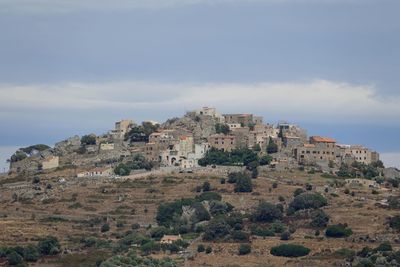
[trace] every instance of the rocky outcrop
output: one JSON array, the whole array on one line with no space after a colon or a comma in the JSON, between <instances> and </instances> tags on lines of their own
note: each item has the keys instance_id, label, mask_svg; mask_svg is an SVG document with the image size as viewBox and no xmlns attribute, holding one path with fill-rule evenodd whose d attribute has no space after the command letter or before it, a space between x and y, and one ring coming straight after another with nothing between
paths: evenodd
<instances>
[{"instance_id":1,"label":"rocky outcrop","mask_svg":"<svg viewBox=\"0 0 400 267\"><path fill-rule=\"evenodd\" d=\"M80 137L76 135L76 136L71 137L66 140L56 143L54 149L55 153L59 156L63 156L74 152L78 150L79 149L81 145L81 141Z\"/></svg>"}]
</instances>

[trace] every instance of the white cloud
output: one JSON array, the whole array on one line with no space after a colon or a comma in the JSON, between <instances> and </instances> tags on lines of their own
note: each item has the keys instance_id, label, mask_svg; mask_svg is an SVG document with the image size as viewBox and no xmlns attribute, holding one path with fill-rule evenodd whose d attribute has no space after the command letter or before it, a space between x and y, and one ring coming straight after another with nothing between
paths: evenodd
<instances>
[{"instance_id":1,"label":"white cloud","mask_svg":"<svg viewBox=\"0 0 400 267\"><path fill-rule=\"evenodd\" d=\"M398 120L400 112L400 97L383 98L377 95L377 91L373 86L363 85L355 85L322 80L309 81L311 82L297 83L292 82L282 83L256 83L250 84L228 83L207 83L203 84L187 83L161 83L132 81L128 82L98 83L75 83L20 86L16 85L0 85L0 116L10 116L14 113L26 112L32 114L36 111L50 111L55 112L69 110L94 110L143 111L184 110L193 109L206 105L215 106L224 111L247 112L251 111L269 114L273 117L286 118L301 121L331 123L329 122L383 124Z\"/></svg>"},{"instance_id":2,"label":"white cloud","mask_svg":"<svg viewBox=\"0 0 400 267\"><path fill-rule=\"evenodd\" d=\"M164 8L203 4L211 5L220 4L251 3L284 3L291 2L295 3L304 2L324 3L337 2L349 2L360 1L358 0L112 0L114 1L108 0L0 0L0 12L20 11L29 12L66 12L78 10L121 9L144 8Z\"/></svg>"}]
</instances>

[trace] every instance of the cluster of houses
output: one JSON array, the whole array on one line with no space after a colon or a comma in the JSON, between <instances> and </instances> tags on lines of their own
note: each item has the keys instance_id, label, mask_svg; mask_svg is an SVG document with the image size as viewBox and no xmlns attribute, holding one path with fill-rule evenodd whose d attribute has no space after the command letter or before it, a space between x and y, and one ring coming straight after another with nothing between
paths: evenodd
<instances>
[{"instance_id":1,"label":"cluster of houses","mask_svg":"<svg viewBox=\"0 0 400 267\"><path fill-rule=\"evenodd\" d=\"M344 163L350 164L355 161L361 163L370 164L379 160L379 153L359 145L346 145L338 144L333 138L316 136L308 137L307 131L296 125L282 122L275 125L263 122L263 117L250 114L221 114L213 107L204 107L188 113L176 124L164 124L159 126L157 131L150 134L147 142L132 142L126 138L128 134L135 125L132 120L122 120L115 123L115 128L104 135L96 137L96 144L85 146L85 153L77 161L75 154L65 150L77 151L81 146L80 137L75 137L57 144L54 150L64 152L50 154L43 157L38 157L40 165L43 170L57 168L60 163L59 155L63 156L63 162L68 161L83 163L75 166L107 166L96 162L110 162L141 153L148 161L157 162L160 167L177 167L188 170L198 167L198 161L212 148L229 152L235 149L242 148L256 149L261 154L266 154L268 147L272 141L277 149L272 155L273 159L271 166L277 169L289 169L304 165L318 166L322 169L337 167ZM84 169L78 173L78 177L109 176L112 171L111 164L106 168ZM18 162L13 164L24 169L23 162ZM223 127L224 131L217 131L217 124ZM149 124L157 124L150 121ZM191 127L187 125L189 120ZM202 131L200 135L198 131Z\"/></svg>"}]
</instances>

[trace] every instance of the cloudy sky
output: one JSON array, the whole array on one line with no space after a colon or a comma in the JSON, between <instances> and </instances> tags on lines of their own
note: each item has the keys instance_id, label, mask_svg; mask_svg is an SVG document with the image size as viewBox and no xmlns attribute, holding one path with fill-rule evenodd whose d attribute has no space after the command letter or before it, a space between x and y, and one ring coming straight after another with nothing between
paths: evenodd
<instances>
[{"instance_id":1,"label":"cloudy sky","mask_svg":"<svg viewBox=\"0 0 400 267\"><path fill-rule=\"evenodd\" d=\"M102 133L113 127L113 122L127 117L139 121L147 119L162 121L170 117L183 115L185 111L204 106L217 106L221 112L250 112L263 115L266 121L274 123L280 120L294 122L309 129L309 133L335 137L340 143L363 144L381 152L387 165L400 165L400 19L400 1L396 0L113 0L0 0L0 168L5 168L4 161L16 147L38 143L50 144L75 134Z\"/></svg>"}]
</instances>

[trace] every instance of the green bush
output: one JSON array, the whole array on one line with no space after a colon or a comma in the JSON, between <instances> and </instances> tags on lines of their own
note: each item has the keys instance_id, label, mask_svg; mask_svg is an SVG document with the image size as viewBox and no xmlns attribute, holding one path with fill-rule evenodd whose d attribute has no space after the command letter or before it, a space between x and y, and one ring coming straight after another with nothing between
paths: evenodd
<instances>
[{"instance_id":1,"label":"green bush","mask_svg":"<svg viewBox=\"0 0 400 267\"><path fill-rule=\"evenodd\" d=\"M159 227L153 228L150 232L150 236L154 239L158 241L164 236L164 235L169 234L170 230L165 227L161 226Z\"/></svg>"},{"instance_id":2,"label":"green bush","mask_svg":"<svg viewBox=\"0 0 400 267\"><path fill-rule=\"evenodd\" d=\"M28 245L24 250L24 252L23 257L25 261L30 262L35 262L39 260L40 255L38 250L36 246L32 245Z\"/></svg>"},{"instance_id":3,"label":"green bush","mask_svg":"<svg viewBox=\"0 0 400 267\"><path fill-rule=\"evenodd\" d=\"M207 181L205 181L202 186L202 188L203 192L207 192L211 190L211 186L209 182Z\"/></svg>"},{"instance_id":4,"label":"green bush","mask_svg":"<svg viewBox=\"0 0 400 267\"><path fill-rule=\"evenodd\" d=\"M215 200L220 201L222 200L222 196L219 193L215 192L205 192L196 197L196 201L200 201L198 202L204 201L208 201Z\"/></svg>"},{"instance_id":5,"label":"green bush","mask_svg":"<svg viewBox=\"0 0 400 267\"><path fill-rule=\"evenodd\" d=\"M207 221L211 218L209 213L201 203L197 202L193 204L192 207L195 211L194 212L194 221L196 222Z\"/></svg>"},{"instance_id":6,"label":"green bush","mask_svg":"<svg viewBox=\"0 0 400 267\"><path fill-rule=\"evenodd\" d=\"M384 242L382 243L374 250L382 252L387 251L391 251L393 250L391 244L388 242Z\"/></svg>"},{"instance_id":7,"label":"green bush","mask_svg":"<svg viewBox=\"0 0 400 267\"><path fill-rule=\"evenodd\" d=\"M308 248L300 245L290 244L281 244L283 245L276 246L271 248L270 253L275 256L292 257L300 257L305 256L309 254L311 250Z\"/></svg>"},{"instance_id":8,"label":"green bush","mask_svg":"<svg viewBox=\"0 0 400 267\"><path fill-rule=\"evenodd\" d=\"M197 252L201 253L205 251L205 246L203 244L199 244L197 248Z\"/></svg>"},{"instance_id":9,"label":"green bush","mask_svg":"<svg viewBox=\"0 0 400 267\"><path fill-rule=\"evenodd\" d=\"M212 247L211 246L207 246L206 251L205 249L206 254L208 254L212 253Z\"/></svg>"},{"instance_id":10,"label":"green bush","mask_svg":"<svg viewBox=\"0 0 400 267\"><path fill-rule=\"evenodd\" d=\"M291 237L291 236L290 232L286 231L284 232L282 232L280 236L280 240L282 240L286 241L290 239Z\"/></svg>"},{"instance_id":11,"label":"green bush","mask_svg":"<svg viewBox=\"0 0 400 267\"><path fill-rule=\"evenodd\" d=\"M203 238L205 241L210 241L222 238L226 236L230 233L230 227L227 223L223 218L216 218L212 220L211 220L206 229L204 233Z\"/></svg>"},{"instance_id":12,"label":"green bush","mask_svg":"<svg viewBox=\"0 0 400 267\"><path fill-rule=\"evenodd\" d=\"M304 193L295 197L293 201L289 204L289 208L295 211L299 210L308 209L316 209L327 205L327 201L321 194L315 193Z\"/></svg>"},{"instance_id":13,"label":"green bush","mask_svg":"<svg viewBox=\"0 0 400 267\"><path fill-rule=\"evenodd\" d=\"M280 220L282 217L282 213L280 209L276 206L268 202L262 201L261 201L255 210L252 215L252 220L256 222L271 222L275 220Z\"/></svg>"},{"instance_id":14,"label":"green bush","mask_svg":"<svg viewBox=\"0 0 400 267\"><path fill-rule=\"evenodd\" d=\"M110 225L106 223L104 224L103 224L101 228L101 232L104 232L102 233L107 232L110 230Z\"/></svg>"},{"instance_id":15,"label":"green bush","mask_svg":"<svg viewBox=\"0 0 400 267\"><path fill-rule=\"evenodd\" d=\"M81 143L83 146L88 145L95 145L96 143L96 135L92 134L88 135L86 135L82 136L81 141Z\"/></svg>"},{"instance_id":16,"label":"green bush","mask_svg":"<svg viewBox=\"0 0 400 267\"><path fill-rule=\"evenodd\" d=\"M294 191L293 196L296 197L301 194L305 192L302 188L298 188Z\"/></svg>"},{"instance_id":17,"label":"green bush","mask_svg":"<svg viewBox=\"0 0 400 267\"><path fill-rule=\"evenodd\" d=\"M234 189L235 192L252 192L253 189L252 182L251 178L246 174L244 173L242 176L238 177L235 184Z\"/></svg>"},{"instance_id":18,"label":"green bush","mask_svg":"<svg viewBox=\"0 0 400 267\"><path fill-rule=\"evenodd\" d=\"M15 251L13 251L7 255L7 260L9 265L13 266L23 263L23 259L22 256Z\"/></svg>"},{"instance_id":19,"label":"green bush","mask_svg":"<svg viewBox=\"0 0 400 267\"><path fill-rule=\"evenodd\" d=\"M389 226L394 229L396 230L400 230L400 215L396 215L396 216L390 218L389 221Z\"/></svg>"},{"instance_id":20,"label":"green bush","mask_svg":"<svg viewBox=\"0 0 400 267\"><path fill-rule=\"evenodd\" d=\"M251 246L248 244L242 244L239 246L238 253L240 255L246 255L251 253Z\"/></svg>"},{"instance_id":21,"label":"green bush","mask_svg":"<svg viewBox=\"0 0 400 267\"><path fill-rule=\"evenodd\" d=\"M328 237L332 237L336 238L347 237L351 235L352 235L352 230L348 228L347 227L347 226L343 224L339 224L337 225L331 225L327 227L325 234Z\"/></svg>"},{"instance_id":22,"label":"green bush","mask_svg":"<svg viewBox=\"0 0 400 267\"><path fill-rule=\"evenodd\" d=\"M264 227L260 227L260 226L253 225L251 228L251 234L253 235L265 237L272 236L276 235L275 234L275 233L272 229Z\"/></svg>"},{"instance_id":23,"label":"green bush","mask_svg":"<svg viewBox=\"0 0 400 267\"><path fill-rule=\"evenodd\" d=\"M61 247L57 238L53 236L47 236L39 241L38 245L38 249L41 255L57 255L60 251Z\"/></svg>"},{"instance_id":24,"label":"green bush","mask_svg":"<svg viewBox=\"0 0 400 267\"><path fill-rule=\"evenodd\" d=\"M313 227L325 227L327 226L329 221L329 217L323 210L317 209L318 210L314 210L311 214L311 218L312 220L310 224Z\"/></svg>"},{"instance_id":25,"label":"green bush","mask_svg":"<svg viewBox=\"0 0 400 267\"><path fill-rule=\"evenodd\" d=\"M249 241L250 236L249 234L239 230L237 231L233 231L231 235L233 240L236 241L241 242L245 241Z\"/></svg>"},{"instance_id":26,"label":"green bush","mask_svg":"<svg viewBox=\"0 0 400 267\"><path fill-rule=\"evenodd\" d=\"M273 159L270 155L266 155L262 157L261 157L259 161L259 163L261 166L268 165L270 164Z\"/></svg>"}]
</instances>

